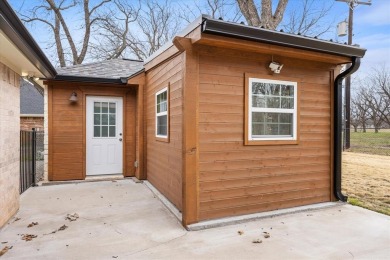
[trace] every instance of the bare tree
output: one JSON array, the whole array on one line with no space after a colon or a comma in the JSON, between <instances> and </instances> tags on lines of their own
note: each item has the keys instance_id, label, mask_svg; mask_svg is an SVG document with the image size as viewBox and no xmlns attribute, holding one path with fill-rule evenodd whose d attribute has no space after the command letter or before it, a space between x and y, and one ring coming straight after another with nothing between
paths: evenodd
<instances>
[{"instance_id":1,"label":"bare tree","mask_svg":"<svg viewBox=\"0 0 390 260\"><path fill-rule=\"evenodd\" d=\"M53 33L56 45L58 59L61 67L66 66L67 59L69 59L73 64L81 64L84 60L87 54L88 49L91 36L91 32L94 25L100 18L97 11L106 4L112 0L99 0L94 6L90 6L89 0L84 0L80 1L76 0L63 0L59 1L53 0L41 0L40 4L36 6L26 14L20 14L24 22L29 23L40 22L46 25ZM83 20L81 23L81 27L84 31L82 35L80 43L77 43L75 39L68 22L64 17L64 12L81 6L83 14ZM70 57L67 58L66 51L64 46L68 46L70 50Z\"/></svg>"},{"instance_id":2,"label":"bare tree","mask_svg":"<svg viewBox=\"0 0 390 260\"><path fill-rule=\"evenodd\" d=\"M242 17L242 15L239 9L235 0L204 0L202 1L195 1L191 4L179 4L179 17L188 23L192 22L195 19L202 14L206 14L210 16L215 19L220 18L234 22L238 22Z\"/></svg>"},{"instance_id":3,"label":"bare tree","mask_svg":"<svg viewBox=\"0 0 390 260\"><path fill-rule=\"evenodd\" d=\"M279 24L282 20L288 1L289 0L279 0L276 8L274 13L272 10L272 0L261 0L260 15L257 9L258 9L253 0L236 0L243 15L250 26L261 27L268 29L274 30Z\"/></svg>"},{"instance_id":4,"label":"bare tree","mask_svg":"<svg viewBox=\"0 0 390 260\"><path fill-rule=\"evenodd\" d=\"M318 37L331 30L333 26L333 22L331 23L325 21L329 16L334 3L333 1L304 0L299 0L299 5L297 5L299 8L292 9L287 15L288 19L283 21L282 28L287 32L296 34L300 34L308 36Z\"/></svg>"}]
</instances>

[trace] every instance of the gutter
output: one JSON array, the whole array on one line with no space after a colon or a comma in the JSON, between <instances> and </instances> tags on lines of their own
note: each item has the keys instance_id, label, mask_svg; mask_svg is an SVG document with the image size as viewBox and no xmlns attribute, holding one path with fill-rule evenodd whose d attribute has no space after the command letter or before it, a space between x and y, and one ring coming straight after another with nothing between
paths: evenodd
<instances>
[{"instance_id":1,"label":"gutter","mask_svg":"<svg viewBox=\"0 0 390 260\"><path fill-rule=\"evenodd\" d=\"M357 71L360 66L360 58L352 57L352 64L348 69L341 73L337 76L334 82L335 103L334 114L334 120L335 124L334 131L334 188L334 194L337 199L343 202L347 201L348 197L342 194L341 187L341 178L342 170L341 172L342 164L342 125L343 121L342 112L342 82L344 78L352 74Z\"/></svg>"},{"instance_id":2,"label":"gutter","mask_svg":"<svg viewBox=\"0 0 390 260\"><path fill-rule=\"evenodd\" d=\"M54 81L59 81L78 82L93 83L112 84L118 84L123 85L125 84L122 80L121 78L111 78L113 79L107 78L90 77L84 76L80 76L62 75L57 75L54 79Z\"/></svg>"},{"instance_id":3,"label":"gutter","mask_svg":"<svg viewBox=\"0 0 390 260\"><path fill-rule=\"evenodd\" d=\"M202 17L204 18L201 29L203 34L204 33L216 35L264 43L281 46L294 48L330 54L334 54L349 57L363 57L366 51L367 50L358 47L314 38L271 30L240 24L214 19L207 17Z\"/></svg>"},{"instance_id":4,"label":"gutter","mask_svg":"<svg viewBox=\"0 0 390 260\"><path fill-rule=\"evenodd\" d=\"M55 69L50 62L33 38L24 26L20 20L7 2L8 1L0 0L0 28L5 34L17 47L34 66L47 78L53 78L57 73Z\"/></svg>"}]
</instances>

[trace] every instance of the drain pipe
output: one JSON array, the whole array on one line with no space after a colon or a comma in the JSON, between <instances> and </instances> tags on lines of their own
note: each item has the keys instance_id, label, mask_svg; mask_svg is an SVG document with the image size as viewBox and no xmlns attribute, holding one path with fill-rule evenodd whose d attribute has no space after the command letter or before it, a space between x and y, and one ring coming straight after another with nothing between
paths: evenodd
<instances>
[{"instance_id":1,"label":"drain pipe","mask_svg":"<svg viewBox=\"0 0 390 260\"><path fill-rule=\"evenodd\" d=\"M334 82L334 89L336 105L334 111L334 121L335 125L334 130L334 194L337 199L343 202L347 201L348 197L342 194L341 187L341 179L342 157L342 125L343 120L342 113L342 82L344 78L352 74L357 71L360 66L360 58L352 57L352 63L350 67L345 71L339 74L336 78Z\"/></svg>"}]
</instances>

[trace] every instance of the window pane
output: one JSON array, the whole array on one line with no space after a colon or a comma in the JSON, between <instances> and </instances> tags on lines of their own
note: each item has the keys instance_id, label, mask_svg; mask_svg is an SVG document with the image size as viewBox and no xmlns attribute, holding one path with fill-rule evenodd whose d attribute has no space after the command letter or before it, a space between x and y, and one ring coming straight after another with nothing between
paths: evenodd
<instances>
[{"instance_id":1,"label":"window pane","mask_svg":"<svg viewBox=\"0 0 390 260\"><path fill-rule=\"evenodd\" d=\"M101 105L100 104L102 103L98 102L94 102L94 113L100 113L100 109Z\"/></svg>"},{"instance_id":2,"label":"window pane","mask_svg":"<svg viewBox=\"0 0 390 260\"><path fill-rule=\"evenodd\" d=\"M166 136L167 134L167 115L162 115L164 116L158 116L157 119L157 135L161 135Z\"/></svg>"},{"instance_id":3,"label":"window pane","mask_svg":"<svg viewBox=\"0 0 390 260\"><path fill-rule=\"evenodd\" d=\"M116 124L115 120L116 122L115 118L116 120L115 115L116 114L109 114L109 125L115 125Z\"/></svg>"},{"instance_id":4,"label":"window pane","mask_svg":"<svg viewBox=\"0 0 390 260\"><path fill-rule=\"evenodd\" d=\"M288 96L293 97L294 95L294 86L290 85L282 85L281 88L281 96Z\"/></svg>"},{"instance_id":5,"label":"window pane","mask_svg":"<svg viewBox=\"0 0 390 260\"><path fill-rule=\"evenodd\" d=\"M278 84L274 84L268 83L267 85L266 94L269 95L279 96L280 94L280 85Z\"/></svg>"},{"instance_id":6,"label":"window pane","mask_svg":"<svg viewBox=\"0 0 390 260\"><path fill-rule=\"evenodd\" d=\"M267 108L280 108L280 98L278 97L267 97Z\"/></svg>"},{"instance_id":7,"label":"window pane","mask_svg":"<svg viewBox=\"0 0 390 260\"><path fill-rule=\"evenodd\" d=\"M94 125L100 125L100 114L94 114Z\"/></svg>"},{"instance_id":8,"label":"window pane","mask_svg":"<svg viewBox=\"0 0 390 260\"><path fill-rule=\"evenodd\" d=\"M94 137L100 137L100 126L94 126Z\"/></svg>"},{"instance_id":9,"label":"window pane","mask_svg":"<svg viewBox=\"0 0 390 260\"><path fill-rule=\"evenodd\" d=\"M293 129L292 124L282 124L281 126L280 124L280 129L279 134L282 135L287 135L292 136L293 134Z\"/></svg>"},{"instance_id":10,"label":"window pane","mask_svg":"<svg viewBox=\"0 0 390 260\"><path fill-rule=\"evenodd\" d=\"M264 124L262 123L253 123L252 126L252 135L262 135L266 134L264 132Z\"/></svg>"},{"instance_id":11,"label":"window pane","mask_svg":"<svg viewBox=\"0 0 390 260\"><path fill-rule=\"evenodd\" d=\"M278 122L283 123L292 123L293 121L293 114L287 113L286 114L284 113L282 114L280 114L280 121Z\"/></svg>"},{"instance_id":12,"label":"window pane","mask_svg":"<svg viewBox=\"0 0 390 260\"><path fill-rule=\"evenodd\" d=\"M262 96L252 96L252 106L255 107L263 107L264 109L265 105L265 101L266 97Z\"/></svg>"},{"instance_id":13,"label":"window pane","mask_svg":"<svg viewBox=\"0 0 390 260\"><path fill-rule=\"evenodd\" d=\"M292 98L286 98L282 97L281 100L281 108L292 109L294 108L294 99Z\"/></svg>"},{"instance_id":14,"label":"window pane","mask_svg":"<svg viewBox=\"0 0 390 260\"><path fill-rule=\"evenodd\" d=\"M102 126L101 132L102 130L101 136L104 137L108 137L108 126Z\"/></svg>"},{"instance_id":15,"label":"window pane","mask_svg":"<svg viewBox=\"0 0 390 260\"><path fill-rule=\"evenodd\" d=\"M108 113L108 102L102 102L102 111L100 112L104 113Z\"/></svg>"},{"instance_id":16,"label":"window pane","mask_svg":"<svg viewBox=\"0 0 390 260\"><path fill-rule=\"evenodd\" d=\"M116 103L109 103L109 113L116 113Z\"/></svg>"},{"instance_id":17,"label":"window pane","mask_svg":"<svg viewBox=\"0 0 390 260\"><path fill-rule=\"evenodd\" d=\"M102 116L101 120L101 124L104 125L108 125L108 114L103 114L100 116Z\"/></svg>"},{"instance_id":18,"label":"window pane","mask_svg":"<svg viewBox=\"0 0 390 260\"><path fill-rule=\"evenodd\" d=\"M115 137L116 135L116 129L115 128L117 127L113 126L109 126L109 137Z\"/></svg>"},{"instance_id":19,"label":"window pane","mask_svg":"<svg viewBox=\"0 0 390 260\"><path fill-rule=\"evenodd\" d=\"M261 122L265 122L264 118L266 113L260 112L252 112L252 122L254 123Z\"/></svg>"},{"instance_id":20,"label":"window pane","mask_svg":"<svg viewBox=\"0 0 390 260\"><path fill-rule=\"evenodd\" d=\"M265 95L266 91L266 84L264 83L263 83L256 82L252 83L252 93L255 94Z\"/></svg>"}]
</instances>

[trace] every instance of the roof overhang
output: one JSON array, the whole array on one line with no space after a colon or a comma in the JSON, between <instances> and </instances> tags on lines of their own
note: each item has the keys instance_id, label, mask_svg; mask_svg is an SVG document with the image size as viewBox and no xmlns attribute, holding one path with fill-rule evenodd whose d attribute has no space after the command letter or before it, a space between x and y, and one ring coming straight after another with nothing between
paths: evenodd
<instances>
[{"instance_id":1,"label":"roof overhang","mask_svg":"<svg viewBox=\"0 0 390 260\"><path fill-rule=\"evenodd\" d=\"M41 78L52 78L57 74L54 68L43 52L27 30L17 16L8 3L4 0L0 0L0 61L22 76Z\"/></svg>"},{"instance_id":2,"label":"roof overhang","mask_svg":"<svg viewBox=\"0 0 390 260\"><path fill-rule=\"evenodd\" d=\"M238 24L210 18L208 17L203 17L202 29L202 33L211 34L259 42L281 46L296 48L305 50L350 57L363 57L367 49L365 49L354 46L332 42L304 36L286 33Z\"/></svg>"}]
</instances>

